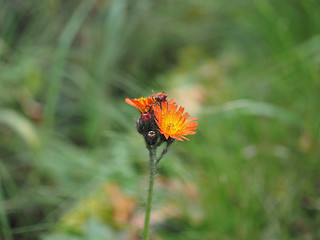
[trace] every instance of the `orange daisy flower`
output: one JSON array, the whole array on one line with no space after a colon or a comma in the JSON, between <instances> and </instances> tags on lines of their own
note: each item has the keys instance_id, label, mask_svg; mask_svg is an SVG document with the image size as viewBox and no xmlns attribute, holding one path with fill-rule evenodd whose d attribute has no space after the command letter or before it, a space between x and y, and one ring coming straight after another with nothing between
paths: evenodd
<instances>
[{"instance_id":1,"label":"orange daisy flower","mask_svg":"<svg viewBox=\"0 0 320 240\"><path fill-rule=\"evenodd\" d=\"M153 98L151 97L143 97L139 98L131 99L127 98L126 97L125 102L137 108L140 112L144 113L148 112L153 104Z\"/></svg>"},{"instance_id":2,"label":"orange daisy flower","mask_svg":"<svg viewBox=\"0 0 320 240\"><path fill-rule=\"evenodd\" d=\"M156 118L155 120L159 128L160 133L164 135L167 139L170 137L178 140L183 141L183 139L190 140L184 136L187 135L194 135L196 132L192 130L196 130L198 123L195 118L187 119L190 115L187 112L183 114L185 108L179 107L178 111L177 109L178 106L174 103L169 103L171 102L165 103L165 102L160 105L153 106L154 113Z\"/></svg>"}]
</instances>

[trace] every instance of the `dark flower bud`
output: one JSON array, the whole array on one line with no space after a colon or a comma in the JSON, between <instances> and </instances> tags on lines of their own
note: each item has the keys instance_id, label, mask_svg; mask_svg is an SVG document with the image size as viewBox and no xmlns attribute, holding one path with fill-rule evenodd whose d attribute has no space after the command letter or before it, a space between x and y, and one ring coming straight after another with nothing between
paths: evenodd
<instances>
[{"instance_id":1,"label":"dark flower bud","mask_svg":"<svg viewBox=\"0 0 320 240\"><path fill-rule=\"evenodd\" d=\"M144 113L142 113L140 117L137 121L137 131L141 134L147 134L147 133L150 129L152 123L151 120L151 114L148 112Z\"/></svg>"},{"instance_id":2,"label":"dark flower bud","mask_svg":"<svg viewBox=\"0 0 320 240\"><path fill-rule=\"evenodd\" d=\"M153 138L156 137L156 133L153 131L149 131L148 134L147 134L149 138Z\"/></svg>"},{"instance_id":3,"label":"dark flower bud","mask_svg":"<svg viewBox=\"0 0 320 240\"><path fill-rule=\"evenodd\" d=\"M145 136L145 140L148 146L149 145L154 145L157 141L158 137L155 131L149 131Z\"/></svg>"},{"instance_id":4,"label":"dark flower bud","mask_svg":"<svg viewBox=\"0 0 320 240\"><path fill-rule=\"evenodd\" d=\"M140 117L140 119L142 119L144 121L151 121L151 114L148 112L144 113L142 113Z\"/></svg>"},{"instance_id":5,"label":"dark flower bud","mask_svg":"<svg viewBox=\"0 0 320 240\"><path fill-rule=\"evenodd\" d=\"M145 127L143 126L145 126L144 122L140 119L138 119L136 123L136 127L138 132L141 134L143 134L145 131Z\"/></svg>"}]
</instances>

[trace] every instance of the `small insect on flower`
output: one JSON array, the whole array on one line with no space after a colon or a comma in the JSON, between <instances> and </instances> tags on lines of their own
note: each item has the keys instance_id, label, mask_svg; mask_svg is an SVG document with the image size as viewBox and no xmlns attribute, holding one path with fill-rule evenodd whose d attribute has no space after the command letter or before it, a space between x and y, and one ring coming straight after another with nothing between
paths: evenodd
<instances>
[{"instance_id":1,"label":"small insect on flower","mask_svg":"<svg viewBox=\"0 0 320 240\"><path fill-rule=\"evenodd\" d=\"M170 104L168 103L175 104L175 99L171 99L169 100L167 99L167 95L165 91L154 94L154 93L152 89L153 95L152 94L153 103L152 107L156 105L162 106L161 105L161 103L165 103Z\"/></svg>"},{"instance_id":2,"label":"small insect on flower","mask_svg":"<svg viewBox=\"0 0 320 240\"><path fill-rule=\"evenodd\" d=\"M152 98L154 103L155 104L163 102L167 102L167 96L166 92L163 92L165 91L155 94L154 93L152 90L153 94Z\"/></svg>"}]
</instances>

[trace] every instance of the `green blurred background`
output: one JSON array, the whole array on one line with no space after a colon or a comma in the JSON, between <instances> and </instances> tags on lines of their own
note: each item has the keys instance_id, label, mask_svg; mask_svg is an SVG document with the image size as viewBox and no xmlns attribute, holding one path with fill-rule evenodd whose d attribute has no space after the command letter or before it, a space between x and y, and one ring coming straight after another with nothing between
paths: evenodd
<instances>
[{"instance_id":1,"label":"green blurred background","mask_svg":"<svg viewBox=\"0 0 320 240\"><path fill-rule=\"evenodd\" d=\"M136 109L125 103L123 99L151 95L153 91L165 91L199 121L197 134L190 137L190 142L176 142L160 164L153 210L152 239L212 240L219 239L320 239L320 149L320 13L320 2L315 0L244 0L240 1L204 0L67 0L0 0L0 219L0 240L22 239L61 240L140 239L147 185L148 152L141 136L135 131L135 122L139 115Z\"/></svg>"}]
</instances>

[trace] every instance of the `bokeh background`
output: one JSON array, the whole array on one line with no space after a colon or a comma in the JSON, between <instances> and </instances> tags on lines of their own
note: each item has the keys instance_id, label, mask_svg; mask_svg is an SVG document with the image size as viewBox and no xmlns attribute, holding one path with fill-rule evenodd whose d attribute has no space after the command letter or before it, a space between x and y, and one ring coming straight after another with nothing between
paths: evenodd
<instances>
[{"instance_id":1,"label":"bokeh background","mask_svg":"<svg viewBox=\"0 0 320 240\"><path fill-rule=\"evenodd\" d=\"M186 240L247 239L320 239L320 149L320 70L320 2L316 0L233 0L229 1L217 0L40 0L1 0L0 15L0 223L0 239L9 240L62 240L139 239L142 227L147 185L148 152L142 138L135 130L135 122L139 117L137 110L124 102L125 98L148 96L155 92L165 91L199 121L197 134L190 137L190 141L175 143L160 164L157 180L152 219L152 240L181 239Z\"/></svg>"}]
</instances>

